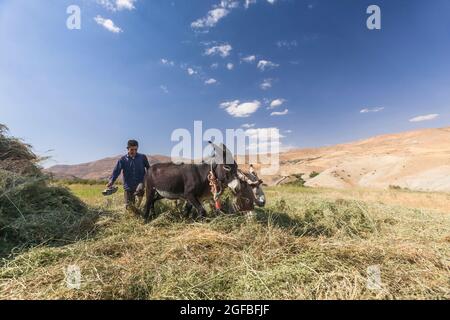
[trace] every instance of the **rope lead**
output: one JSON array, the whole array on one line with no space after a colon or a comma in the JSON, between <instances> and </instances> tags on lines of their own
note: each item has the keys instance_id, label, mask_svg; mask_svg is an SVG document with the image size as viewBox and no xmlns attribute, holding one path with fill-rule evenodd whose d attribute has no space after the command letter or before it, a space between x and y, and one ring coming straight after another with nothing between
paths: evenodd
<instances>
[{"instance_id":1,"label":"rope lead","mask_svg":"<svg viewBox=\"0 0 450 320\"><path fill-rule=\"evenodd\" d=\"M215 176L214 172L211 170L208 175L208 179L211 191L215 204L215 206L216 210L220 210L221 208L220 196L222 192L222 190L219 183L217 178Z\"/></svg>"}]
</instances>

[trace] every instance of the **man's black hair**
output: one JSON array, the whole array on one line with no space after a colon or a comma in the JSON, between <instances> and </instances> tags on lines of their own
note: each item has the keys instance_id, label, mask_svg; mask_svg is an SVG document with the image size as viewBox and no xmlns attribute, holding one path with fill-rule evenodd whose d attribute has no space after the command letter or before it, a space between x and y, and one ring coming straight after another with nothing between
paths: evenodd
<instances>
[{"instance_id":1,"label":"man's black hair","mask_svg":"<svg viewBox=\"0 0 450 320\"><path fill-rule=\"evenodd\" d=\"M134 140L129 140L127 144L127 148L135 147L139 147L138 141Z\"/></svg>"}]
</instances>

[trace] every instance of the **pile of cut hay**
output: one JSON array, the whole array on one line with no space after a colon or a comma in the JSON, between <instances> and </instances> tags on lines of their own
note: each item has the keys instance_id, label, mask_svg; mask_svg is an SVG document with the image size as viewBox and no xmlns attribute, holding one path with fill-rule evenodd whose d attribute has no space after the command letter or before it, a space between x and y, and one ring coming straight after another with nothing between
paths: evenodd
<instances>
[{"instance_id":1,"label":"pile of cut hay","mask_svg":"<svg viewBox=\"0 0 450 320\"><path fill-rule=\"evenodd\" d=\"M19 253L25 248L42 244L51 245L61 245L75 240L81 237L91 230L96 218L96 214L90 211L79 199L74 196L65 188L52 186L48 178L42 171L38 164L40 159L33 152L30 145L24 143L19 139L9 136L7 127L0 124L0 257L6 257L15 253Z\"/></svg>"}]
</instances>

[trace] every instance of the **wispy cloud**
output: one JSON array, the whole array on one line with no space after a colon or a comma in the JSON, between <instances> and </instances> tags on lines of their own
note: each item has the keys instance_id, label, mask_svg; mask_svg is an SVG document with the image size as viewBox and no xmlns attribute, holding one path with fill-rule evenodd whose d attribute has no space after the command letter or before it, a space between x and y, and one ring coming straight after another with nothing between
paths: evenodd
<instances>
[{"instance_id":1,"label":"wispy cloud","mask_svg":"<svg viewBox=\"0 0 450 320\"><path fill-rule=\"evenodd\" d=\"M164 93L168 94L169 92L168 88L166 87L168 86L162 85L161 84L160 88Z\"/></svg>"},{"instance_id":2,"label":"wispy cloud","mask_svg":"<svg viewBox=\"0 0 450 320\"><path fill-rule=\"evenodd\" d=\"M251 128L255 127L255 123L246 123L241 126L241 127L249 129L250 128Z\"/></svg>"},{"instance_id":3,"label":"wispy cloud","mask_svg":"<svg viewBox=\"0 0 450 320\"><path fill-rule=\"evenodd\" d=\"M374 113L382 111L386 108L383 107L377 107L373 108L367 108L360 110L360 113Z\"/></svg>"},{"instance_id":4,"label":"wispy cloud","mask_svg":"<svg viewBox=\"0 0 450 320\"><path fill-rule=\"evenodd\" d=\"M206 17L202 18L199 19L191 23L191 27L197 29L201 28L214 27L221 19L225 17L229 14L229 10L228 10L224 8L216 8L209 11Z\"/></svg>"},{"instance_id":5,"label":"wispy cloud","mask_svg":"<svg viewBox=\"0 0 450 320\"><path fill-rule=\"evenodd\" d=\"M214 6L206 15L205 17L200 18L190 24L193 29L204 29L213 27L222 19L228 15L231 11L239 6L239 2L231 0L222 0L219 4Z\"/></svg>"},{"instance_id":6,"label":"wispy cloud","mask_svg":"<svg viewBox=\"0 0 450 320\"><path fill-rule=\"evenodd\" d=\"M217 80L213 78L211 78L207 80L204 82L206 85L212 85L217 83Z\"/></svg>"},{"instance_id":7,"label":"wispy cloud","mask_svg":"<svg viewBox=\"0 0 450 320\"><path fill-rule=\"evenodd\" d=\"M197 74L198 72L192 68L190 67L189 67L186 69L188 74L191 75Z\"/></svg>"},{"instance_id":8,"label":"wispy cloud","mask_svg":"<svg viewBox=\"0 0 450 320\"><path fill-rule=\"evenodd\" d=\"M208 32L208 29L216 26L220 21L231 13L235 9L240 7L240 1L236 0L221 0L218 4L214 5L207 13L204 17L198 19L191 23L191 28L198 30L207 30L204 32ZM247 9L258 1L256 0L244 0L244 8ZM265 1L271 4L275 4L277 0L267 0Z\"/></svg>"},{"instance_id":9,"label":"wispy cloud","mask_svg":"<svg viewBox=\"0 0 450 320\"><path fill-rule=\"evenodd\" d=\"M234 68L234 64L232 63L227 63L227 65L226 66L228 70L233 70Z\"/></svg>"},{"instance_id":10,"label":"wispy cloud","mask_svg":"<svg viewBox=\"0 0 450 320\"><path fill-rule=\"evenodd\" d=\"M289 111L288 109L283 110L285 111L277 112L273 112L269 115L274 116L281 116L286 115L290 112Z\"/></svg>"},{"instance_id":11,"label":"wispy cloud","mask_svg":"<svg viewBox=\"0 0 450 320\"><path fill-rule=\"evenodd\" d=\"M220 107L226 110L227 113L234 117L248 117L252 114L254 113L260 108L261 104L260 102L256 100L249 102L240 103L239 99L234 101L224 102L220 104Z\"/></svg>"},{"instance_id":12,"label":"wispy cloud","mask_svg":"<svg viewBox=\"0 0 450 320\"><path fill-rule=\"evenodd\" d=\"M281 106L286 100L281 98L277 98L279 99L276 99L272 101L271 102L269 106L269 109L273 109Z\"/></svg>"},{"instance_id":13,"label":"wispy cloud","mask_svg":"<svg viewBox=\"0 0 450 320\"><path fill-rule=\"evenodd\" d=\"M215 46L205 49L205 55L211 56L214 55L219 55L224 58L228 56L232 50L232 46L226 43L221 45Z\"/></svg>"},{"instance_id":14,"label":"wispy cloud","mask_svg":"<svg viewBox=\"0 0 450 320\"><path fill-rule=\"evenodd\" d=\"M118 10L124 10L122 9L131 10L135 9L134 2L137 0L116 0L116 6Z\"/></svg>"},{"instance_id":15,"label":"wispy cloud","mask_svg":"<svg viewBox=\"0 0 450 320\"><path fill-rule=\"evenodd\" d=\"M439 114L426 114L428 115L423 115L415 117L409 120L411 122L415 122L430 121L435 119L439 117Z\"/></svg>"},{"instance_id":16,"label":"wispy cloud","mask_svg":"<svg viewBox=\"0 0 450 320\"><path fill-rule=\"evenodd\" d=\"M254 55L251 55L247 56L241 59L241 61L248 63L252 63L255 62L256 58L256 56Z\"/></svg>"},{"instance_id":17,"label":"wispy cloud","mask_svg":"<svg viewBox=\"0 0 450 320\"><path fill-rule=\"evenodd\" d=\"M134 2L135 4L136 0L97 0L97 4L98 3L108 10L112 11L131 10L135 9Z\"/></svg>"},{"instance_id":18,"label":"wispy cloud","mask_svg":"<svg viewBox=\"0 0 450 320\"><path fill-rule=\"evenodd\" d=\"M163 58L159 61L164 65L170 66L174 66L175 65L174 61L169 60L165 58Z\"/></svg>"},{"instance_id":19,"label":"wispy cloud","mask_svg":"<svg viewBox=\"0 0 450 320\"><path fill-rule=\"evenodd\" d=\"M261 70L262 71L266 71L264 70L269 69L279 67L279 64L277 64L267 60L260 60L258 63L257 68Z\"/></svg>"},{"instance_id":20,"label":"wispy cloud","mask_svg":"<svg viewBox=\"0 0 450 320\"><path fill-rule=\"evenodd\" d=\"M264 79L262 83L260 84L260 88L263 90L267 90L271 88L272 87L273 79L267 78L268 79Z\"/></svg>"},{"instance_id":21,"label":"wispy cloud","mask_svg":"<svg viewBox=\"0 0 450 320\"><path fill-rule=\"evenodd\" d=\"M99 15L97 15L94 19L96 23L100 25L106 29L107 30L114 33L118 33L122 32L122 29L114 24L114 22L110 19L106 19L102 17Z\"/></svg>"},{"instance_id":22,"label":"wispy cloud","mask_svg":"<svg viewBox=\"0 0 450 320\"><path fill-rule=\"evenodd\" d=\"M244 6L247 10L250 6L251 5L256 3L256 0L245 0Z\"/></svg>"}]
</instances>

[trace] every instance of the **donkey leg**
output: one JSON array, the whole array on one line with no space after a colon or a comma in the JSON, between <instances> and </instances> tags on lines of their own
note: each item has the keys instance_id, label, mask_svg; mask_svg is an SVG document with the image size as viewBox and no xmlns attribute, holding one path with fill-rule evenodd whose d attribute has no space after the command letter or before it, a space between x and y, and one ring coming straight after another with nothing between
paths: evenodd
<instances>
[{"instance_id":1,"label":"donkey leg","mask_svg":"<svg viewBox=\"0 0 450 320\"><path fill-rule=\"evenodd\" d=\"M206 211L199 200L195 197L190 197L186 200L190 201L188 202L195 207L197 211L199 219L200 218L204 218L206 215Z\"/></svg>"},{"instance_id":2,"label":"donkey leg","mask_svg":"<svg viewBox=\"0 0 450 320\"><path fill-rule=\"evenodd\" d=\"M185 204L183 211L184 214L187 218L192 210L193 205L189 202L187 201Z\"/></svg>"},{"instance_id":3,"label":"donkey leg","mask_svg":"<svg viewBox=\"0 0 450 320\"><path fill-rule=\"evenodd\" d=\"M144 214L144 218L145 222L148 222L150 218L150 216L154 214L155 190L154 188L147 188L146 197L146 201Z\"/></svg>"}]
</instances>

